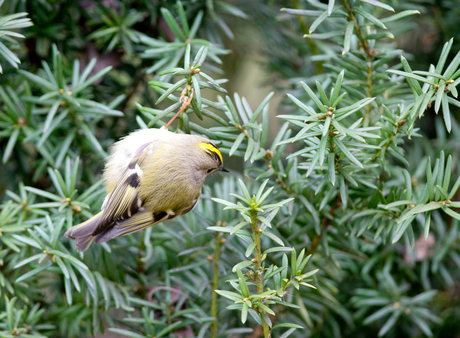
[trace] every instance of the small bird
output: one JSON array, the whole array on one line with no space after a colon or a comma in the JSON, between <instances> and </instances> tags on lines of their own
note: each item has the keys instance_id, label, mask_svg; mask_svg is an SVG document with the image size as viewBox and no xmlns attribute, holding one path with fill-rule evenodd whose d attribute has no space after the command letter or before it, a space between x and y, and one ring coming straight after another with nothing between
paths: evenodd
<instances>
[{"instance_id":1,"label":"small bird","mask_svg":"<svg viewBox=\"0 0 460 338\"><path fill-rule=\"evenodd\" d=\"M218 171L229 172L223 167L222 155L215 145L207 139L196 135L178 134L170 132L165 129L143 129L132 133L115 144L111 150L111 154L105 167L104 176L107 187L107 195L104 201L100 212L88 220L71 228L65 233L66 237L75 240L77 252L86 251L93 241L101 243L119 236L126 235L143 229L163 221L168 220L187 213L193 209L199 199L205 179Z\"/></svg>"}]
</instances>

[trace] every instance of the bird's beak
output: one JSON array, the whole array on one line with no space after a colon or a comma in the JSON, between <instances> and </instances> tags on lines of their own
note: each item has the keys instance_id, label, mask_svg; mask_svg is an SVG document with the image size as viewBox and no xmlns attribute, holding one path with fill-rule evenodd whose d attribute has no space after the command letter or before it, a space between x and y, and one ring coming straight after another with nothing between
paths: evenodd
<instances>
[{"instance_id":1,"label":"bird's beak","mask_svg":"<svg viewBox=\"0 0 460 338\"><path fill-rule=\"evenodd\" d=\"M218 170L223 171L229 173L229 170L223 167L222 167Z\"/></svg>"}]
</instances>

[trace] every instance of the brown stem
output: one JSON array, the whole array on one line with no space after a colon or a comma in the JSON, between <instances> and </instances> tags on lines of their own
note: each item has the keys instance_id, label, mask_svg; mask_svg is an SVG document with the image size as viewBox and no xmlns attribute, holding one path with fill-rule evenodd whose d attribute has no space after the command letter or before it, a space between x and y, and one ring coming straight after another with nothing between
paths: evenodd
<instances>
[{"instance_id":1,"label":"brown stem","mask_svg":"<svg viewBox=\"0 0 460 338\"><path fill-rule=\"evenodd\" d=\"M363 33L353 13L349 3L347 0L341 0L348 17L348 21L354 21L354 26L355 32L366 54L367 68L368 66L367 75L367 97L373 97L372 92L373 88L372 79L373 69L372 64L373 56L377 50L371 50L368 41L364 37ZM364 127L368 127L369 125L372 107L369 103L366 107L366 110L363 123Z\"/></svg>"},{"instance_id":2,"label":"brown stem","mask_svg":"<svg viewBox=\"0 0 460 338\"><path fill-rule=\"evenodd\" d=\"M217 320L218 314L217 293L215 292L218 288L219 275L218 274L218 262L220 258L220 249L223 243L225 243L225 239L222 238L222 233L218 233L215 240L215 250L213 260L212 259L213 265L213 273L212 292L211 315L215 318L212 324L211 337L216 338L218 329L218 318Z\"/></svg>"},{"instance_id":3,"label":"brown stem","mask_svg":"<svg viewBox=\"0 0 460 338\"><path fill-rule=\"evenodd\" d=\"M354 21L354 26L356 34L365 52L368 56L372 56L373 55L372 51L371 51L367 40L365 40L361 29L359 26L358 22L355 17L347 0L342 0L342 3L346 12L347 12L348 17L348 21Z\"/></svg>"},{"instance_id":4,"label":"brown stem","mask_svg":"<svg viewBox=\"0 0 460 338\"><path fill-rule=\"evenodd\" d=\"M385 143L377 152L372 158L370 161L370 162L374 162L379 158L382 151L384 149L386 150L392 143L394 138L397 134L401 132L401 127L406 123L406 119L402 120L396 124L396 130L389 138Z\"/></svg>"},{"instance_id":5,"label":"brown stem","mask_svg":"<svg viewBox=\"0 0 460 338\"><path fill-rule=\"evenodd\" d=\"M146 250L145 239L144 241L145 233L145 228L142 232L142 238L139 249L139 252L136 259L137 263L136 273L139 274L143 274L145 271L145 265L143 261L142 260L142 253Z\"/></svg>"},{"instance_id":6,"label":"brown stem","mask_svg":"<svg viewBox=\"0 0 460 338\"><path fill-rule=\"evenodd\" d=\"M261 247L260 236L261 232L258 226L259 219L258 221L257 217L258 212L255 210L250 211L251 223L253 234L253 239L256 244L255 253L255 264L257 293L259 294L263 293L263 275ZM261 316L263 330L265 338L270 338L270 330L268 325Z\"/></svg>"},{"instance_id":7,"label":"brown stem","mask_svg":"<svg viewBox=\"0 0 460 338\"><path fill-rule=\"evenodd\" d=\"M120 110L123 111L125 110L131 100L139 90L146 74L143 70L134 80L133 82L131 91L128 93L124 101L124 103Z\"/></svg>"},{"instance_id":8,"label":"brown stem","mask_svg":"<svg viewBox=\"0 0 460 338\"><path fill-rule=\"evenodd\" d=\"M275 170L272 175L275 177L275 181L279 184L280 184L281 188L290 194L295 195L294 193L279 176L277 172ZM274 169L272 164L271 163L271 159L273 155L273 153L271 150L267 150L265 155L264 160L269 170L270 169Z\"/></svg>"},{"instance_id":9,"label":"brown stem","mask_svg":"<svg viewBox=\"0 0 460 338\"><path fill-rule=\"evenodd\" d=\"M303 16L299 15L297 17L303 33L308 35L310 33L308 27L307 27ZM309 45L314 55L319 55L319 51L316 45L312 39L308 37L306 37L307 42ZM317 61L316 74L322 74L323 72L323 64L321 61ZM295 9L301 9L300 5L298 0L292 0L292 4Z\"/></svg>"},{"instance_id":10,"label":"brown stem","mask_svg":"<svg viewBox=\"0 0 460 338\"><path fill-rule=\"evenodd\" d=\"M306 253L306 256L315 253L318 246L320 242L322 235L320 230L320 233L316 235L316 237L312 240L310 248ZM329 212L332 216L333 218L333 214L335 210L339 205L340 201L340 195L337 195L337 196ZM330 219L328 217L324 216L324 217L321 224L321 229L326 228L330 225L333 219L334 218Z\"/></svg>"},{"instance_id":11,"label":"brown stem","mask_svg":"<svg viewBox=\"0 0 460 338\"><path fill-rule=\"evenodd\" d=\"M368 66L367 75L367 97L373 97L372 90L373 90L372 73L373 75L372 56L368 54L367 59L367 68ZM371 113L372 107L369 103L366 107L366 111L365 113L363 125L364 127L368 127L370 122Z\"/></svg>"}]
</instances>

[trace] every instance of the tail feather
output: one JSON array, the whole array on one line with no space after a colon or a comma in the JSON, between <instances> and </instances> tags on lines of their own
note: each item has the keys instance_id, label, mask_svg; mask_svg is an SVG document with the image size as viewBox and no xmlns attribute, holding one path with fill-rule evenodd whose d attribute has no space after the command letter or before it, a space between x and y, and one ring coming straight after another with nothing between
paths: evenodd
<instances>
[{"instance_id":1,"label":"tail feather","mask_svg":"<svg viewBox=\"0 0 460 338\"><path fill-rule=\"evenodd\" d=\"M87 250L95 238L92 234L98 223L101 216L103 212L102 211L97 214L88 220L84 222L69 229L64 235L68 238L75 240L75 243L77 252L81 252Z\"/></svg>"}]
</instances>

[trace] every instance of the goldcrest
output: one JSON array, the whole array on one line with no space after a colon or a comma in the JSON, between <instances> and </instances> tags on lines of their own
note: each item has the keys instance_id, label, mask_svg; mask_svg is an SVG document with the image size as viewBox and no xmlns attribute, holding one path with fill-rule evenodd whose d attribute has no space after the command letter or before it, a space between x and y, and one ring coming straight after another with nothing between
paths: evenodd
<instances>
[{"instance_id":1,"label":"goldcrest","mask_svg":"<svg viewBox=\"0 0 460 338\"><path fill-rule=\"evenodd\" d=\"M66 237L75 240L77 252L85 251L93 241L97 243L105 242L116 237L126 235L143 229L163 221L168 220L187 213L195 206L200 196L205 179L218 171L229 172L223 167L222 155L215 145L205 138L196 135L178 134L170 132L165 129L144 129L132 133L115 144L111 150L111 154L105 167L104 176L107 187L107 194L100 212L88 220L71 228L65 233Z\"/></svg>"}]
</instances>

